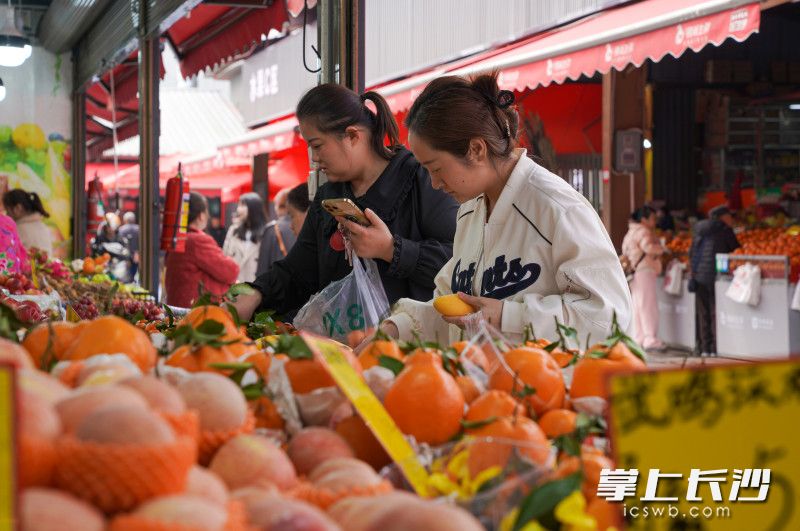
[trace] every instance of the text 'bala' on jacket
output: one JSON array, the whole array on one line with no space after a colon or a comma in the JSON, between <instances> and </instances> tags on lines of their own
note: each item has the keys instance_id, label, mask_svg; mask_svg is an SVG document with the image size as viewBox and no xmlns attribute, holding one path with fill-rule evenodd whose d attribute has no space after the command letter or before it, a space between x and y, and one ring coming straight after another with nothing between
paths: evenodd
<instances>
[{"instance_id":1,"label":"text 'bala' on jacket","mask_svg":"<svg viewBox=\"0 0 800 531\"><path fill-rule=\"evenodd\" d=\"M587 200L562 179L538 165L526 155L525 150L518 150L520 157L487 221L486 201L484 195L467 202L459 209L453 257L436 277L436 296L458 292L504 300L501 330L510 340L521 340L526 325L532 325L537 337L556 338L555 320L578 329L582 342L590 332L595 342L604 339L610 330L614 312L622 328L627 328L631 319L631 300L627 284L613 245L600 219ZM410 339L414 330L425 339L449 344L458 338L459 329L446 323L430 304L401 299L391 320L397 325L403 339Z\"/></svg>"}]
</instances>

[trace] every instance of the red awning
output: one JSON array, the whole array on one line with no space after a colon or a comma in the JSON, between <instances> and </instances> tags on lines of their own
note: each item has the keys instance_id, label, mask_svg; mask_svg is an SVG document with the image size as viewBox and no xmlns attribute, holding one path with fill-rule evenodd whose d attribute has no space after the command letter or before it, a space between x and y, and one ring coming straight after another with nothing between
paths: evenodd
<instances>
[{"instance_id":1,"label":"red awning","mask_svg":"<svg viewBox=\"0 0 800 531\"><path fill-rule=\"evenodd\" d=\"M261 36L269 33L271 29L281 30L288 17L284 1L276 1L267 7L250 8L240 7L227 7L203 4L198 5L186 16L177 21L167 32L180 60L183 77L190 77L205 69L228 61L232 58L245 53L262 40Z\"/></svg>"},{"instance_id":2,"label":"red awning","mask_svg":"<svg viewBox=\"0 0 800 531\"><path fill-rule=\"evenodd\" d=\"M185 175L189 182L192 190L201 191L217 190L223 193L227 191L240 188L252 182L252 172L249 166L228 167L212 169L207 172L193 175ZM139 191L139 166L135 165L120 172L117 184L118 190ZM160 171L159 186L162 191L165 189L167 181L175 175L171 169L173 165L172 160L160 161ZM114 190L113 184L104 184L107 190Z\"/></svg>"},{"instance_id":3,"label":"red awning","mask_svg":"<svg viewBox=\"0 0 800 531\"><path fill-rule=\"evenodd\" d=\"M110 127L113 118L112 109L111 71L108 71L86 89L86 119L88 157L89 161L101 159L103 151L113 146L112 131ZM114 96L118 142L132 137L138 134L138 51L134 51L123 63L113 68L114 80ZM160 71L161 79L165 75L165 70L162 63Z\"/></svg>"},{"instance_id":4,"label":"red awning","mask_svg":"<svg viewBox=\"0 0 800 531\"><path fill-rule=\"evenodd\" d=\"M500 72L499 81L503 88L520 91L596 74L609 72L613 68L621 70L631 64L639 66L648 59L658 61L668 54L678 57L688 50L698 51L709 44L718 46L729 37L741 42L760 29L760 5L749 0L647 0L603 12L554 31L538 35L521 42L482 54L449 67L422 74L382 87L381 91L392 104L395 112L407 109L427 82L443 74L468 75L495 70Z\"/></svg>"}]
</instances>

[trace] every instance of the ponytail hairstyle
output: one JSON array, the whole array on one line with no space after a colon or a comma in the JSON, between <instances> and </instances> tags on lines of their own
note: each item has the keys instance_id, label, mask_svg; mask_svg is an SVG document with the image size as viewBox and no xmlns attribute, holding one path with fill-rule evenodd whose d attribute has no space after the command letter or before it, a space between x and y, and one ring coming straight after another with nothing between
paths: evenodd
<instances>
[{"instance_id":1,"label":"ponytail hairstyle","mask_svg":"<svg viewBox=\"0 0 800 531\"><path fill-rule=\"evenodd\" d=\"M413 104L405 120L408 129L425 140L434 149L447 152L459 158L464 158L468 152L472 138L482 138L485 142L491 159L504 159L509 157L517 144L519 118L514 103L514 93L498 88L496 72L467 79L456 76L446 76L431 81Z\"/></svg>"},{"instance_id":2,"label":"ponytail hairstyle","mask_svg":"<svg viewBox=\"0 0 800 531\"><path fill-rule=\"evenodd\" d=\"M3 198L3 203L6 209L9 210L18 205L22 206L26 213L38 213L45 217L49 217L49 213L45 210L41 200L37 193L33 192L28 192L18 188L6 192Z\"/></svg>"},{"instance_id":3,"label":"ponytail hairstyle","mask_svg":"<svg viewBox=\"0 0 800 531\"><path fill-rule=\"evenodd\" d=\"M343 85L328 83L313 88L305 94L297 105L296 116L299 121L311 121L317 129L324 133L343 135L347 127L361 124L371 132L371 147L376 154L387 160L391 159L400 144L398 126L388 104L381 95L373 91L367 92L360 96ZM367 107L366 100L375 104L376 112ZM384 140L388 137L388 147Z\"/></svg>"}]
</instances>

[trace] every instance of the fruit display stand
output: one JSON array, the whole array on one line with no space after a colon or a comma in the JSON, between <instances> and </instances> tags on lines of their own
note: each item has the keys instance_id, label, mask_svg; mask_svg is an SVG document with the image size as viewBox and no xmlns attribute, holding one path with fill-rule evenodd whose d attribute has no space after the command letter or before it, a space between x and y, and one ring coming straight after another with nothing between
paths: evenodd
<instances>
[{"instance_id":1,"label":"fruit display stand","mask_svg":"<svg viewBox=\"0 0 800 531\"><path fill-rule=\"evenodd\" d=\"M688 291L688 279L683 279L681 291L679 295L668 294L664 289L664 277L660 276L657 280L657 296L659 312L659 325L658 334L660 339L671 347L679 349L692 350L695 344L695 320L696 316L695 307L695 294Z\"/></svg>"},{"instance_id":2,"label":"fruit display stand","mask_svg":"<svg viewBox=\"0 0 800 531\"><path fill-rule=\"evenodd\" d=\"M758 359L788 358L792 353L800 353L800 313L789 308L796 285L790 282L790 263L788 257L780 256L717 254L718 277L715 284L716 304L716 333L718 354L735 358ZM732 282L732 275L736 268L745 262L757 265L761 268L762 279L760 300L757 306L737 303L725 295Z\"/></svg>"},{"instance_id":3,"label":"fruit display stand","mask_svg":"<svg viewBox=\"0 0 800 531\"><path fill-rule=\"evenodd\" d=\"M392 521L397 529L495 530L541 521L549 529L567 529L576 522L591 522L594 529L619 528L618 509L596 494L601 469L613 467L598 403L605 402L604 380L608 373L646 370L643 352L616 326L607 341L589 346L585 356L574 343L579 331L560 325L554 342L532 338L511 344L495 333L448 345L398 342L376 336L358 356L345 345L297 331L262 312L245 326L223 305L199 305L178 319L176 310L163 307L163 317L107 315L120 307L98 304L99 317L78 322L6 323L7 339L0 339L0 358L17 366L20 414L18 517L21 531L158 529L209 530L270 529L278 516L283 529L380 529ZM409 463L395 452L400 444L419 472L411 490L395 472L400 468L407 479ZM364 331L350 339L352 347L364 338ZM553 503L542 510L540 496ZM167 337L157 349L155 336Z\"/></svg>"},{"instance_id":4,"label":"fruit display stand","mask_svg":"<svg viewBox=\"0 0 800 531\"><path fill-rule=\"evenodd\" d=\"M688 291L688 281L686 269L684 270L680 294L675 295L664 291L665 275L658 276L656 289L659 315L658 337L670 347L683 350L693 350L695 343L695 294ZM683 237L675 237L669 247L671 251L664 263L665 274L670 262L677 260L684 264L688 264L688 246L690 239Z\"/></svg>"}]
</instances>

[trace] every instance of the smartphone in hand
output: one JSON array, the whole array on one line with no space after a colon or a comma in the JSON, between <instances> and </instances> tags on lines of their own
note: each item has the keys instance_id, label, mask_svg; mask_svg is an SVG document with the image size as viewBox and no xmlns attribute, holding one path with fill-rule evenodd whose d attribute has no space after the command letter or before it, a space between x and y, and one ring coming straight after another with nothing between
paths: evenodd
<instances>
[{"instance_id":1,"label":"smartphone in hand","mask_svg":"<svg viewBox=\"0 0 800 531\"><path fill-rule=\"evenodd\" d=\"M334 217L342 217L352 222L357 223L363 226L370 226L371 224L363 212L352 200L345 198L340 198L336 199L327 199L322 201L322 207Z\"/></svg>"}]
</instances>

